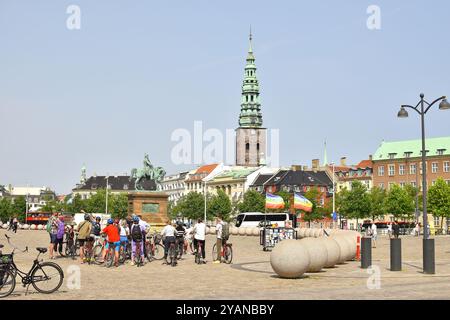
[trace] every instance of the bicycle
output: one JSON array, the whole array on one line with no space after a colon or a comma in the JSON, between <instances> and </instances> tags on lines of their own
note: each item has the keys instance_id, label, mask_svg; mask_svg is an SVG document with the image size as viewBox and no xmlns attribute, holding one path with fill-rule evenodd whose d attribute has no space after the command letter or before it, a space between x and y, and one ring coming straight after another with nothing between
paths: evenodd
<instances>
[{"instance_id":1,"label":"bicycle","mask_svg":"<svg viewBox=\"0 0 450 320\"><path fill-rule=\"evenodd\" d=\"M85 256L85 260L87 261L89 265L94 262L95 262L95 258L93 248L94 250L94 235L91 235L87 240L86 238L85 247L84 245L85 253L84 251Z\"/></svg>"},{"instance_id":2,"label":"bicycle","mask_svg":"<svg viewBox=\"0 0 450 320\"><path fill-rule=\"evenodd\" d=\"M197 242L197 247L195 255L195 263L200 264L205 263L202 260L202 242L198 241Z\"/></svg>"},{"instance_id":3,"label":"bicycle","mask_svg":"<svg viewBox=\"0 0 450 320\"><path fill-rule=\"evenodd\" d=\"M131 258L131 241L129 240L127 241L121 241L120 248L119 259L119 263L124 264L126 260Z\"/></svg>"},{"instance_id":4,"label":"bicycle","mask_svg":"<svg viewBox=\"0 0 450 320\"><path fill-rule=\"evenodd\" d=\"M176 238L176 243L177 255L176 255L178 260L181 260L184 253L184 237L180 238Z\"/></svg>"},{"instance_id":5,"label":"bicycle","mask_svg":"<svg viewBox=\"0 0 450 320\"><path fill-rule=\"evenodd\" d=\"M141 250L142 240L136 240L135 243L135 247L136 245L134 260L137 267L143 266L144 262L141 254Z\"/></svg>"},{"instance_id":6,"label":"bicycle","mask_svg":"<svg viewBox=\"0 0 450 320\"><path fill-rule=\"evenodd\" d=\"M102 257L102 254L105 247L106 241L106 240L105 236L96 236L95 239L96 237L93 247L93 256L95 260L96 263L99 263Z\"/></svg>"},{"instance_id":7,"label":"bicycle","mask_svg":"<svg viewBox=\"0 0 450 320\"><path fill-rule=\"evenodd\" d=\"M226 264L231 264L233 255L232 246L232 244L225 241L222 244L221 248L221 252L220 255L221 259L220 262L223 259ZM216 260L217 258L217 244L215 243L213 247L212 252L213 260Z\"/></svg>"},{"instance_id":8,"label":"bicycle","mask_svg":"<svg viewBox=\"0 0 450 320\"><path fill-rule=\"evenodd\" d=\"M66 257L71 257L74 261L79 253L79 249L78 242L76 238L74 233L66 233L66 240L65 253Z\"/></svg>"},{"instance_id":9,"label":"bicycle","mask_svg":"<svg viewBox=\"0 0 450 320\"><path fill-rule=\"evenodd\" d=\"M7 297L14 291L16 284L16 280L17 274L21 279L22 285L27 288L25 293L27 295L30 283L39 293L50 294L58 290L63 283L64 273L62 269L58 264L51 262L43 262L39 260L39 256L47 252L47 248L38 247L35 249L39 252L32 266L28 272L21 271L16 265L14 261L14 255L16 250L23 252L28 252L28 247L24 250L20 250L10 242L10 237L5 235L9 244L13 249L12 253L3 255L0 251L1 260L0 269L0 298ZM50 286L47 289L45 286L46 284ZM53 285L50 281L55 280Z\"/></svg>"},{"instance_id":10,"label":"bicycle","mask_svg":"<svg viewBox=\"0 0 450 320\"><path fill-rule=\"evenodd\" d=\"M167 264L172 266L172 267L176 266L177 262L177 258L178 254L177 250L176 239L175 241L171 241L169 245L168 256L170 260L170 262L167 262Z\"/></svg>"},{"instance_id":11,"label":"bicycle","mask_svg":"<svg viewBox=\"0 0 450 320\"><path fill-rule=\"evenodd\" d=\"M108 242L108 247L105 258L105 266L108 268L112 267L114 265L115 257L115 248L116 246L114 242Z\"/></svg>"},{"instance_id":12,"label":"bicycle","mask_svg":"<svg viewBox=\"0 0 450 320\"><path fill-rule=\"evenodd\" d=\"M164 257L164 246L160 244L161 238L156 234L154 235L150 235L148 236L145 244L146 246L147 258L149 262L153 261L154 260L162 260Z\"/></svg>"}]
</instances>

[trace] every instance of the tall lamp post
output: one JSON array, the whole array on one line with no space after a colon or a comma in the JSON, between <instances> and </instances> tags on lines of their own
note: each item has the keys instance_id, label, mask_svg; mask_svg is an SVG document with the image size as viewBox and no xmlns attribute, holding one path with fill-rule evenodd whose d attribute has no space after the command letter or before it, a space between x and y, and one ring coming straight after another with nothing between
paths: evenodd
<instances>
[{"instance_id":1,"label":"tall lamp post","mask_svg":"<svg viewBox=\"0 0 450 320\"><path fill-rule=\"evenodd\" d=\"M106 192L105 207L105 214L108 214L108 189L109 185L108 181L109 179L109 175L107 175L106 178Z\"/></svg>"},{"instance_id":2,"label":"tall lamp post","mask_svg":"<svg viewBox=\"0 0 450 320\"><path fill-rule=\"evenodd\" d=\"M447 101L445 95L439 98L430 103L424 100L424 94L420 93L420 100L415 107L408 105L402 105L398 115L399 118L408 118L408 113L405 108L409 108L415 111L420 115L421 119L422 143L422 178L423 210L423 223L424 227L423 244L423 272L429 274L435 274L435 256L434 239L430 239L428 233L429 233L427 211L427 191L426 168L426 157L425 134L425 115L433 105L440 101L439 108L441 110L446 110L450 109L450 103Z\"/></svg>"}]
</instances>

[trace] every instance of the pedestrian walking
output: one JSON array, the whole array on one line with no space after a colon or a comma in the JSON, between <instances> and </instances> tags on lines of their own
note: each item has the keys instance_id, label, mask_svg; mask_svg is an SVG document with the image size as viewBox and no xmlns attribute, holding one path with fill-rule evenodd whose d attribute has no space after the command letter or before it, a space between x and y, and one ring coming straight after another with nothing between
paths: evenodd
<instances>
[{"instance_id":1,"label":"pedestrian walking","mask_svg":"<svg viewBox=\"0 0 450 320\"><path fill-rule=\"evenodd\" d=\"M396 239L400 238L399 237L400 229L400 227L397 220L396 221L395 219L394 224L392 227L395 240Z\"/></svg>"},{"instance_id":2,"label":"pedestrian walking","mask_svg":"<svg viewBox=\"0 0 450 320\"><path fill-rule=\"evenodd\" d=\"M222 236L223 224L221 217L217 217L216 220L216 243L217 255L215 258L214 264L218 264L221 263L221 253L223 242Z\"/></svg>"},{"instance_id":3,"label":"pedestrian walking","mask_svg":"<svg viewBox=\"0 0 450 320\"><path fill-rule=\"evenodd\" d=\"M57 227L56 242L55 240L54 247L54 251L60 253L58 254L62 257L64 256L62 250L63 252L63 241L65 233L65 227L64 220L64 216L60 216L58 220L56 221Z\"/></svg>"},{"instance_id":4,"label":"pedestrian walking","mask_svg":"<svg viewBox=\"0 0 450 320\"><path fill-rule=\"evenodd\" d=\"M376 248L377 240L377 227L375 223L373 222L371 226L372 243L373 248Z\"/></svg>"},{"instance_id":5,"label":"pedestrian walking","mask_svg":"<svg viewBox=\"0 0 450 320\"><path fill-rule=\"evenodd\" d=\"M55 244L57 240L58 227L57 220L57 214L56 212L51 215L47 223L46 230L49 234L50 238L49 253L49 257L50 259L54 259L54 250Z\"/></svg>"},{"instance_id":6,"label":"pedestrian walking","mask_svg":"<svg viewBox=\"0 0 450 320\"><path fill-rule=\"evenodd\" d=\"M390 223L392 222L388 223L388 234L389 238L392 238L392 231L393 233L392 228L392 223Z\"/></svg>"}]
</instances>

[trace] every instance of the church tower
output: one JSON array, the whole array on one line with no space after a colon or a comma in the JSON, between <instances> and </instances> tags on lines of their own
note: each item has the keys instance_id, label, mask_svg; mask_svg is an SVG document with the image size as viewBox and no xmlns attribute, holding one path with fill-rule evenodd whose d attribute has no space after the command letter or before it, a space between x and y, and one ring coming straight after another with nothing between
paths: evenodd
<instances>
[{"instance_id":1,"label":"church tower","mask_svg":"<svg viewBox=\"0 0 450 320\"><path fill-rule=\"evenodd\" d=\"M241 166L257 166L265 164L266 150L266 129L262 127L263 122L262 119L261 106L259 98L259 86L256 71L255 59L252 47L252 34L250 29L249 42L249 49L246 62L243 85L242 85L241 108L239 119L239 126L236 130L236 165Z\"/></svg>"}]
</instances>

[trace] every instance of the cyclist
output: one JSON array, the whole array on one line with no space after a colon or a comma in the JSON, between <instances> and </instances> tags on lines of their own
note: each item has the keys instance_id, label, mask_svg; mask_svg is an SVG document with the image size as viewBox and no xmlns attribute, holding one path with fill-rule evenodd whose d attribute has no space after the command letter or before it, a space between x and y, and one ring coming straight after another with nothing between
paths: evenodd
<instances>
[{"instance_id":1,"label":"cyclist","mask_svg":"<svg viewBox=\"0 0 450 320\"><path fill-rule=\"evenodd\" d=\"M217 264L221 263L221 254L222 246L225 245L224 241L222 238L223 222L221 218L221 217L218 216L216 219L216 241L217 255L216 260L212 263Z\"/></svg>"},{"instance_id":2,"label":"cyclist","mask_svg":"<svg viewBox=\"0 0 450 320\"><path fill-rule=\"evenodd\" d=\"M205 248L206 230L206 226L202 219L199 218L196 225L194 227L192 233L193 231L194 237L194 245L195 251L197 251L199 242L201 245L202 243L202 252L201 252L203 260L203 263L206 263L205 256Z\"/></svg>"},{"instance_id":3,"label":"cyclist","mask_svg":"<svg viewBox=\"0 0 450 320\"><path fill-rule=\"evenodd\" d=\"M183 252L185 245L185 239L184 239L186 232L185 228L183 225L182 221L177 221L176 224L176 245L179 250L181 250L181 254L183 254Z\"/></svg>"},{"instance_id":4,"label":"cyclist","mask_svg":"<svg viewBox=\"0 0 450 320\"><path fill-rule=\"evenodd\" d=\"M84 264L85 262L85 243L90 236L92 227L90 215L86 213L84 216L84 221L80 222L77 228L78 234L78 239L80 246L80 255L81 263Z\"/></svg>"},{"instance_id":5,"label":"cyclist","mask_svg":"<svg viewBox=\"0 0 450 320\"><path fill-rule=\"evenodd\" d=\"M100 237L101 229L101 218L100 216L96 216L95 221L92 222L92 232L95 236L95 240L96 240Z\"/></svg>"},{"instance_id":6,"label":"cyclist","mask_svg":"<svg viewBox=\"0 0 450 320\"><path fill-rule=\"evenodd\" d=\"M110 246L110 243L114 245L115 256L114 258L115 266L118 267L118 263L120 244L120 236L119 229L114 224L114 220L110 218L107 222L107 226L101 232L107 235L107 242L105 246L105 250L103 251L101 263L103 263Z\"/></svg>"},{"instance_id":7,"label":"cyclist","mask_svg":"<svg viewBox=\"0 0 450 320\"><path fill-rule=\"evenodd\" d=\"M143 262L145 257L144 253L144 249L145 231L144 227L140 224L140 220L138 216L134 216L133 219L133 224L130 231L132 248L132 255L131 259L132 259L131 265L134 265L136 249L136 246L139 245L140 247L140 254Z\"/></svg>"},{"instance_id":8,"label":"cyclist","mask_svg":"<svg viewBox=\"0 0 450 320\"><path fill-rule=\"evenodd\" d=\"M164 248L164 258L166 263L168 263L167 260L168 251L171 243L176 242L175 233L176 235L176 230L171 224L170 220L166 220L166 226L162 229L161 234L163 238Z\"/></svg>"}]
</instances>

